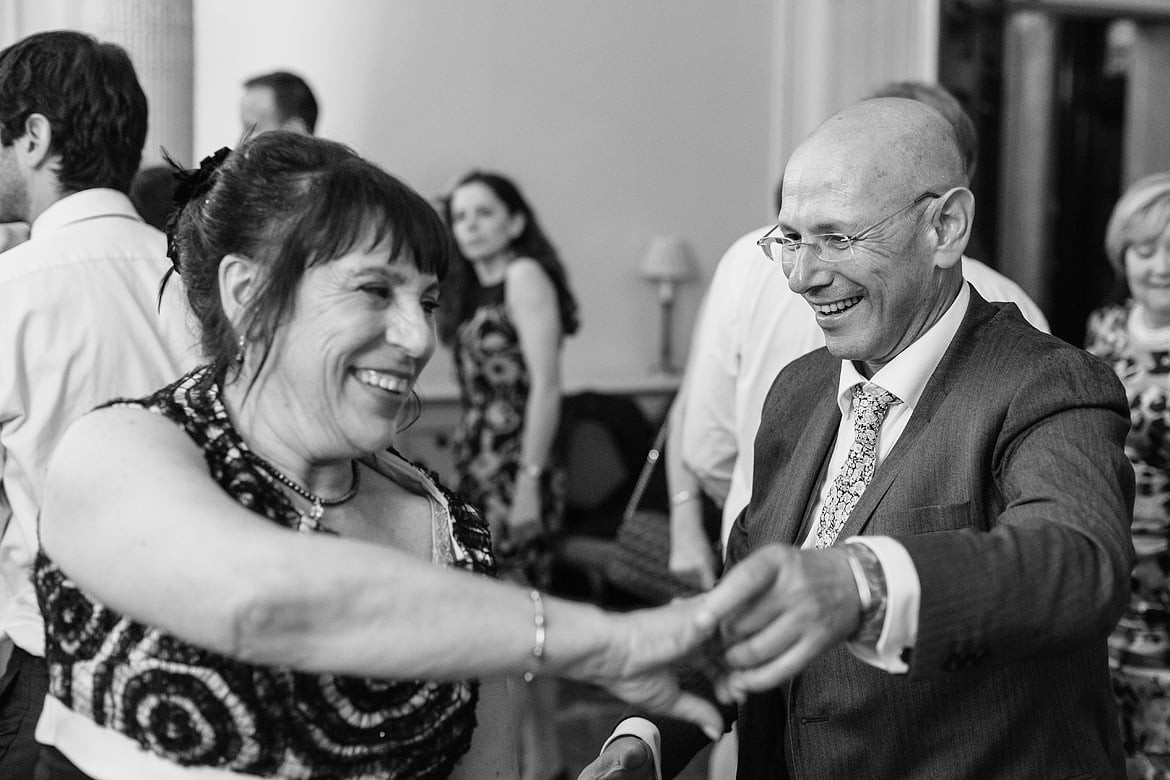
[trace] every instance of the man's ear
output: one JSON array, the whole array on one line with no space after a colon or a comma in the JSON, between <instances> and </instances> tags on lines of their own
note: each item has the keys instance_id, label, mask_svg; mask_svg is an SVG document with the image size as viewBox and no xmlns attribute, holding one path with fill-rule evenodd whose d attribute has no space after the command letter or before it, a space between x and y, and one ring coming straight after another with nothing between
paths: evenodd
<instances>
[{"instance_id":1,"label":"man's ear","mask_svg":"<svg viewBox=\"0 0 1170 780\"><path fill-rule=\"evenodd\" d=\"M955 187L940 195L931 225L935 241L935 266L942 268L951 268L960 261L970 238L974 214L974 196L966 187Z\"/></svg>"},{"instance_id":2,"label":"man's ear","mask_svg":"<svg viewBox=\"0 0 1170 780\"><path fill-rule=\"evenodd\" d=\"M247 304L256 291L260 280L257 263L246 256L228 253L221 261L218 268L218 279L221 304L229 322L239 323Z\"/></svg>"},{"instance_id":3,"label":"man's ear","mask_svg":"<svg viewBox=\"0 0 1170 780\"><path fill-rule=\"evenodd\" d=\"M33 113L25 121L24 134L14 142L26 169L36 170L52 162L53 157L50 153L52 142L52 130L50 121L43 114Z\"/></svg>"}]
</instances>

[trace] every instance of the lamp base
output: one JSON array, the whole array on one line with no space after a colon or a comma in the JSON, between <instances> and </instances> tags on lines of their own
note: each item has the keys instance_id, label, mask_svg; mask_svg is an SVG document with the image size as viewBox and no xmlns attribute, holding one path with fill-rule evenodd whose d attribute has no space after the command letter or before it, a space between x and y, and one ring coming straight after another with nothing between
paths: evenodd
<instances>
[{"instance_id":1,"label":"lamp base","mask_svg":"<svg viewBox=\"0 0 1170 780\"><path fill-rule=\"evenodd\" d=\"M674 295L660 295L659 299L660 307L660 330L659 357L657 365L652 368L655 373L667 375L677 375L678 371L673 359L673 343L672 324Z\"/></svg>"}]
</instances>

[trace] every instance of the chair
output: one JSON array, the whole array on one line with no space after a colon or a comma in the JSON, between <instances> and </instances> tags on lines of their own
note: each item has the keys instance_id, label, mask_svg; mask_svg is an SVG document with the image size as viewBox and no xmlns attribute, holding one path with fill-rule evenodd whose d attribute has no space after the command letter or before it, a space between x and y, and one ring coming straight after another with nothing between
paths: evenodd
<instances>
[{"instance_id":1,"label":"chair","mask_svg":"<svg viewBox=\"0 0 1170 780\"><path fill-rule=\"evenodd\" d=\"M554 580L570 591L573 574L587 581L587 598L598 603L610 601L614 596L609 587L608 566L618 551L616 538L624 510L654 436L654 428L635 401L628 395L585 391L566 396L562 403L562 417L557 446L566 469L566 504L563 535L554 543Z\"/></svg>"}]
</instances>

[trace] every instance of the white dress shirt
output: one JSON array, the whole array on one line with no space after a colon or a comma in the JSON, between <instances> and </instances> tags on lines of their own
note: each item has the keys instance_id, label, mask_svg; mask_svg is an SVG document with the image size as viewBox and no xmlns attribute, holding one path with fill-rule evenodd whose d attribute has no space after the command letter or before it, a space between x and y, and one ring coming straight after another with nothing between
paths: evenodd
<instances>
[{"instance_id":1,"label":"white dress shirt","mask_svg":"<svg viewBox=\"0 0 1170 780\"><path fill-rule=\"evenodd\" d=\"M750 500L754 440L759 426L763 402L776 375L791 361L826 344L811 307L790 288L780 266L768 260L755 243L772 225L745 234L728 249L716 268L693 334L685 381L682 442L683 460L710 495L724 499L722 533L724 545L733 522ZM963 257L963 275L987 301L1013 301L1032 325L1048 332L1045 316L1017 284L980 262Z\"/></svg>"},{"instance_id":2,"label":"white dress shirt","mask_svg":"<svg viewBox=\"0 0 1170 780\"><path fill-rule=\"evenodd\" d=\"M90 189L64 197L49 207L32 223L30 240L0 254L0 564L0 634L32 655L43 656L44 630L30 576L38 546L37 523L47 462L65 428L82 414L113 398L142 396L179 377L196 363L195 338L177 276L171 280L159 310L158 286L168 266L165 235L142 221L125 195L112 189Z\"/></svg>"},{"instance_id":3,"label":"white dress shirt","mask_svg":"<svg viewBox=\"0 0 1170 780\"><path fill-rule=\"evenodd\" d=\"M881 387L901 400L892 405L878 431L875 473L899 439L917 406L927 383L958 330L970 301L970 288L964 283L958 296L934 325L867 380L851 361L842 361L837 397L842 416L824 479L811 516L818 519L834 480L844 463L854 440L852 390L858 384ZM892 673L903 673L909 669L901 657L903 650L913 647L917 634L917 621L921 590L916 570L903 545L888 537L858 536L847 540L866 544L877 555L886 578L888 601L883 628L875 649L854 642L848 645L851 651L865 662ZM815 525L801 544L807 549L814 546L817 534Z\"/></svg>"}]
</instances>

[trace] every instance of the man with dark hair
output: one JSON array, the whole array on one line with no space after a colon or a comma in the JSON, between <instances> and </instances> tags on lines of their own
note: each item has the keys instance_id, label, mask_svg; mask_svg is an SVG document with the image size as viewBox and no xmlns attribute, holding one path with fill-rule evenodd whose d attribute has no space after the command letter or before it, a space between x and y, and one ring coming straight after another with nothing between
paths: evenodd
<instances>
[{"instance_id":1,"label":"man with dark hair","mask_svg":"<svg viewBox=\"0 0 1170 780\"><path fill-rule=\"evenodd\" d=\"M33 733L47 687L42 621L29 577L38 548L36 520L43 497L43 476L49 455L63 430L80 415L113 398L139 396L180 375L192 361L192 337L174 284L159 301L159 283L167 267L165 236L142 222L126 194L140 162L147 126L147 101L127 54L121 48L70 30L34 34L0 52L0 221L29 223L30 239L0 254L0 660L5 668L0 683L0 778L15 780L33 778L38 752Z\"/></svg>"},{"instance_id":2,"label":"man with dark hair","mask_svg":"<svg viewBox=\"0 0 1170 780\"><path fill-rule=\"evenodd\" d=\"M257 134L273 130L286 130L310 135L314 135L318 112L318 106L312 90L302 78L289 72L278 71L249 79L244 84L245 91L241 105L241 119L245 134Z\"/></svg>"}]
</instances>

